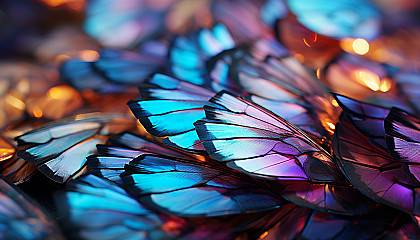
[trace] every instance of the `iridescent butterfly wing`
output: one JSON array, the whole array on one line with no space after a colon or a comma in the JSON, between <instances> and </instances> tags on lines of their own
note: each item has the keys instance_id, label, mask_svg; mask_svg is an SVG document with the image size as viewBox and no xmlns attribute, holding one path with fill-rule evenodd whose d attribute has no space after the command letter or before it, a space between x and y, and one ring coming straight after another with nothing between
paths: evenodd
<instances>
[{"instance_id":1,"label":"iridescent butterfly wing","mask_svg":"<svg viewBox=\"0 0 420 240\"><path fill-rule=\"evenodd\" d=\"M0 177L0 197L1 201L0 206L0 239L23 239L27 240L44 239L64 239L58 227L55 223L42 209L32 202L29 198L24 195L14 186L2 177Z\"/></svg>"},{"instance_id":2,"label":"iridescent butterfly wing","mask_svg":"<svg viewBox=\"0 0 420 240\"><path fill-rule=\"evenodd\" d=\"M326 213L310 210L303 212L298 212L294 213L295 217L294 222L287 224L296 226L294 231L286 231L290 226L285 226L282 224L277 224L277 226L269 231L265 239L269 240L272 239L336 239L344 240L359 239L369 240L367 239L381 239L390 234L394 229L402 224L407 220L405 215L398 211L391 208L383 206L368 214L360 216L346 216ZM293 233L288 237L286 238L286 233Z\"/></svg>"},{"instance_id":3,"label":"iridescent butterfly wing","mask_svg":"<svg viewBox=\"0 0 420 240\"><path fill-rule=\"evenodd\" d=\"M301 130L280 117L261 107L225 92L221 92L209 101L216 107L205 106L207 120L195 122L196 129L202 143L212 158L225 163L231 168L244 172L255 177L271 180L279 180L285 187L282 193L289 200L297 204L321 210L339 213L358 214L368 211L373 203L366 201L366 205L355 204L357 198L362 197L356 190L346 185L330 154L309 137Z\"/></svg>"},{"instance_id":4,"label":"iridescent butterfly wing","mask_svg":"<svg viewBox=\"0 0 420 240\"><path fill-rule=\"evenodd\" d=\"M185 36L181 35L177 36L173 39L169 52L169 70L174 76L197 85L209 85L210 80L208 75L207 62L210 58L222 52L222 51L234 48L236 44L227 30L224 25L218 24L210 29L202 29L197 32Z\"/></svg>"},{"instance_id":5,"label":"iridescent butterfly wing","mask_svg":"<svg viewBox=\"0 0 420 240\"><path fill-rule=\"evenodd\" d=\"M130 193L110 182L92 175L88 175L69 182L67 191L58 196L57 201L67 227L68 232L71 236L86 239L203 239L230 239L237 238L256 239L277 222L287 220L293 213L305 210L292 204L288 204L279 209L258 213L220 217L200 218L182 218L164 213L157 209L150 208L142 202L133 197Z\"/></svg>"},{"instance_id":6,"label":"iridescent butterfly wing","mask_svg":"<svg viewBox=\"0 0 420 240\"><path fill-rule=\"evenodd\" d=\"M357 101L353 99L348 98L341 95L335 94L334 96L339 106L343 109L346 114L347 118L356 129L365 136L369 137L369 141L377 146L382 148L386 150L387 146L385 139L385 131L384 122L390 111L390 109L378 106Z\"/></svg>"},{"instance_id":7,"label":"iridescent butterfly wing","mask_svg":"<svg viewBox=\"0 0 420 240\"><path fill-rule=\"evenodd\" d=\"M296 15L298 21L315 33L339 39L346 38L362 38L368 41L374 40L379 33L380 27L381 16L379 11L375 5L369 1L361 0L354 1L350 0L346 0L332 3L324 0L309 1L289 0L286 2L291 12Z\"/></svg>"},{"instance_id":8,"label":"iridescent butterfly wing","mask_svg":"<svg viewBox=\"0 0 420 240\"><path fill-rule=\"evenodd\" d=\"M80 90L90 89L96 91L108 93L121 92L127 91L130 86L133 87L144 81L148 76L162 68L164 60L161 56L148 53L138 53L131 51L126 51L110 49L103 49L100 53L98 59L94 61L88 61L81 59L71 59L63 63L61 67L61 76L73 86Z\"/></svg>"},{"instance_id":9,"label":"iridescent butterfly wing","mask_svg":"<svg viewBox=\"0 0 420 240\"><path fill-rule=\"evenodd\" d=\"M103 45L107 47L122 48L128 47L143 42L163 33L165 29L164 24L164 15L168 8L174 1L161 0L155 1L131 0L124 0L116 2L108 0L96 0L89 1L85 9L86 18L84 24L85 31L91 36L99 41Z\"/></svg>"},{"instance_id":10,"label":"iridescent butterfly wing","mask_svg":"<svg viewBox=\"0 0 420 240\"><path fill-rule=\"evenodd\" d=\"M202 87L161 74L156 74L146 83L153 84L148 86L140 86L141 99L137 100L131 100L128 104L131 110L150 134L160 137L169 136L163 140L164 144L187 151L196 153L205 152L199 141L195 131L193 123L205 117L203 107L215 93Z\"/></svg>"},{"instance_id":11,"label":"iridescent butterfly wing","mask_svg":"<svg viewBox=\"0 0 420 240\"><path fill-rule=\"evenodd\" d=\"M214 161L206 162L193 161L186 159L173 158L161 155L144 155L132 160L125 168L126 171L121 175L125 187L138 196L141 201L151 206L158 207L164 211L182 217L209 217L251 213L265 211L278 208L283 205L283 201L281 197L270 191L263 183L253 179L241 173L234 172L221 165Z\"/></svg>"},{"instance_id":12,"label":"iridescent butterfly wing","mask_svg":"<svg viewBox=\"0 0 420 240\"><path fill-rule=\"evenodd\" d=\"M102 115L98 114L82 114L73 118L47 124L37 129L33 130L15 138L18 143L18 156L33 164L38 166L38 170L54 181L62 183L67 181L84 168L87 156L95 152L97 144L105 143L109 135L115 133L125 130L134 126L133 119L126 116L107 114Z\"/></svg>"},{"instance_id":13,"label":"iridescent butterfly wing","mask_svg":"<svg viewBox=\"0 0 420 240\"><path fill-rule=\"evenodd\" d=\"M419 215L419 210L417 202L419 199L418 190L420 183L416 176L417 165L401 161L396 161L387 151L372 144L367 137L357 131L345 117L342 117L341 123L336 131L334 148L334 152L338 158L339 164L349 181L361 192L374 200L415 215ZM388 149L391 149L388 145Z\"/></svg>"},{"instance_id":14,"label":"iridescent butterfly wing","mask_svg":"<svg viewBox=\"0 0 420 240\"><path fill-rule=\"evenodd\" d=\"M413 175L419 180L420 176L420 168L416 165L420 162L419 158L420 150L420 119L401 110L393 108L390 113L387 117L385 122L385 126L386 138L390 153L393 155L396 161L405 163L410 164L409 168Z\"/></svg>"},{"instance_id":15,"label":"iridescent butterfly wing","mask_svg":"<svg viewBox=\"0 0 420 240\"><path fill-rule=\"evenodd\" d=\"M149 141L141 137L128 132L124 132L119 134L118 134L111 137L106 145L97 145L98 151L98 155L92 155L88 157L88 165L91 172L115 182L121 183L120 175L124 170L124 166L129 163L132 159L144 154L161 154L174 157L194 159L193 155L187 154L167 147L161 144Z\"/></svg>"},{"instance_id":16,"label":"iridescent butterfly wing","mask_svg":"<svg viewBox=\"0 0 420 240\"><path fill-rule=\"evenodd\" d=\"M420 90L418 86L418 82L420 77L417 72L404 72L396 74L395 79L398 88L401 94L402 95L406 98L408 103L414 108L417 114L420 110L419 106L420 100Z\"/></svg>"},{"instance_id":17,"label":"iridescent butterfly wing","mask_svg":"<svg viewBox=\"0 0 420 240\"><path fill-rule=\"evenodd\" d=\"M273 57L268 57L265 61L261 61L251 56L247 56L238 63L236 69L236 82L240 89L251 94L251 100L279 115L284 116L287 120L296 125L317 138L328 143L328 138L333 134L334 126L338 119L338 110L332 103L333 100L325 86L302 65L292 58L288 57L277 58ZM300 116L293 119L287 119L287 114L283 113L284 109L293 109L300 112Z\"/></svg>"}]
</instances>

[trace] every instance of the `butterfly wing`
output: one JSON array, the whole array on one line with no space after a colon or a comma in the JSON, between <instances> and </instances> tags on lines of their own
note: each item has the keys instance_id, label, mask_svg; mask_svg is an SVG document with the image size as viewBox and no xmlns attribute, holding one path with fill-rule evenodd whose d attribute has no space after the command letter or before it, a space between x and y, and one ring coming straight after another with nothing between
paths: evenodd
<instances>
[{"instance_id":1,"label":"butterfly wing","mask_svg":"<svg viewBox=\"0 0 420 240\"><path fill-rule=\"evenodd\" d=\"M174 38L169 53L169 68L175 77L179 78L197 85L208 85L210 81L208 77L207 62L210 58L220 53L225 50L231 49L235 47L235 43L227 29L222 24L216 24L212 29L202 29L198 32L192 33L186 36L181 35Z\"/></svg>"},{"instance_id":2,"label":"butterfly wing","mask_svg":"<svg viewBox=\"0 0 420 240\"><path fill-rule=\"evenodd\" d=\"M98 155L93 155L88 157L88 164L90 171L114 182L121 184L120 174L124 172L124 166L129 163L133 159L144 154L157 154L194 160L196 156L188 154L172 149L160 144L149 141L131 133L127 132L124 132L113 136L109 140L107 145L97 145L98 151Z\"/></svg>"},{"instance_id":3,"label":"butterfly wing","mask_svg":"<svg viewBox=\"0 0 420 240\"><path fill-rule=\"evenodd\" d=\"M130 193L110 182L92 175L88 175L69 182L67 191L58 196L57 200L60 212L64 213L64 220L71 236L87 239L231 239L238 237L256 238L276 222L287 217L296 206L289 204L277 210L260 213L252 213L248 215L241 215L219 218L181 218L166 214L156 209L150 208L142 202L138 202Z\"/></svg>"},{"instance_id":4,"label":"butterfly wing","mask_svg":"<svg viewBox=\"0 0 420 240\"><path fill-rule=\"evenodd\" d=\"M352 1L348 0L331 3L325 0L309 1L288 0L287 4L292 13L295 14L299 22L312 31L323 35L340 39L345 38L362 38L371 41L379 34L381 17L380 13L376 6L369 2L364 0Z\"/></svg>"},{"instance_id":5,"label":"butterfly wing","mask_svg":"<svg viewBox=\"0 0 420 240\"><path fill-rule=\"evenodd\" d=\"M214 92L187 82L183 81L161 74L156 74L147 82L154 85L139 88L142 98L139 100L133 100L128 103L131 110L148 132L155 136L163 137L169 136L162 141L167 145L190 152L203 153L204 151L203 147L199 144L199 140L196 134L193 123L198 120L204 118L203 107L214 94Z\"/></svg>"},{"instance_id":6,"label":"butterfly wing","mask_svg":"<svg viewBox=\"0 0 420 240\"><path fill-rule=\"evenodd\" d=\"M84 30L92 37L96 39L103 45L107 47L122 48L129 47L133 45L147 40L160 34L164 31L164 15L170 5L174 1L161 1L150 2L139 0L124 0L117 3L107 0L95 0L88 3L85 9L86 19L84 23Z\"/></svg>"},{"instance_id":7,"label":"butterfly wing","mask_svg":"<svg viewBox=\"0 0 420 240\"><path fill-rule=\"evenodd\" d=\"M388 144L390 153L395 157L396 161L404 162L409 163L420 163L419 157L420 151L420 120L417 118L401 110L393 108L390 112L386 119L385 124L386 139ZM415 174L416 178L420 178L420 173L415 170L418 167L414 166L410 166L410 170L412 167L413 174Z\"/></svg>"},{"instance_id":8,"label":"butterfly wing","mask_svg":"<svg viewBox=\"0 0 420 240\"><path fill-rule=\"evenodd\" d=\"M358 132L350 123L349 121L343 118L336 134L336 143L334 147L337 156L341 167L349 180L357 189L369 197L377 201L416 215L420 214L417 203L419 197L417 191L418 187L420 187L420 183L415 176L417 166L397 161L386 151L370 143L367 137Z\"/></svg>"},{"instance_id":9,"label":"butterfly wing","mask_svg":"<svg viewBox=\"0 0 420 240\"><path fill-rule=\"evenodd\" d=\"M146 202L152 206L156 206L165 211L180 217L207 217L258 212L277 208L283 205L283 200L253 180L244 175L229 171L222 166L216 163L211 164L183 159L170 158L166 156L144 155L132 160L126 167L126 171L121 176L125 187L139 196L142 202Z\"/></svg>"},{"instance_id":10,"label":"butterfly wing","mask_svg":"<svg viewBox=\"0 0 420 240\"><path fill-rule=\"evenodd\" d=\"M105 143L108 135L116 131L124 130L133 126L133 122L130 118L120 115L111 115L113 114L103 115L87 114L85 115L79 115L74 118L48 124L15 138L18 142L19 149L18 156L33 164L38 166L39 171L40 171L51 179L61 183L65 182L83 168L86 162L86 157L96 151L96 145Z\"/></svg>"},{"instance_id":11,"label":"butterfly wing","mask_svg":"<svg viewBox=\"0 0 420 240\"><path fill-rule=\"evenodd\" d=\"M216 107L205 107L207 120L195 123L200 139L211 157L219 161L226 162L227 166L255 177L274 180L281 180L280 182L285 188L282 192L284 197L296 204L324 211L349 214L361 214L371 210L375 204L367 200L364 205L356 204L354 200L363 197L356 191L344 183L342 178L331 156L321 147L301 130L274 114L256 105L222 91L210 100Z\"/></svg>"},{"instance_id":12,"label":"butterfly wing","mask_svg":"<svg viewBox=\"0 0 420 240\"><path fill-rule=\"evenodd\" d=\"M369 137L370 142L383 149L387 149L387 145L385 139L385 131L384 122L390 111L390 109L362 102L339 95L334 95L334 96L339 106L343 109L346 114L347 118L351 123L358 131L364 135Z\"/></svg>"},{"instance_id":13,"label":"butterfly wing","mask_svg":"<svg viewBox=\"0 0 420 240\"><path fill-rule=\"evenodd\" d=\"M219 161L225 161L231 167L261 177L279 179L312 180L317 181L333 182L339 178L330 155L299 129L272 113L254 104L222 91L209 101L216 107L206 106L206 116L208 120L197 122L196 127L199 136L210 156ZM321 169L316 173L310 171Z\"/></svg>"},{"instance_id":14,"label":"butterfly wing","mask_svg":"<svg viewBox=\"0 0 420 240\"><path fill-rule=\"evenodd\" d=\"M18 190L10 183L2 177L0 179L0 197L1 201L0 206L0 238L5 239L59 239L64 239L55 223L44 211Z\"/></svg>"}]
</instances>

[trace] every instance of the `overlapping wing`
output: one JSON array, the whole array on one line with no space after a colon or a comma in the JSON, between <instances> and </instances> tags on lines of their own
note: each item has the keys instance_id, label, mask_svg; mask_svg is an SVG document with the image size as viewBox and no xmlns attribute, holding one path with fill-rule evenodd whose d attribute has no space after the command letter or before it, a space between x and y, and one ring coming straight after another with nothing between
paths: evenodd
<instances>
[{"instance_id":1,"label":"overlapping wing","mask_svg":"<svg viewBox=\"0 0 420 240\"><path fill-rule=\"evenodd\" d=\"M96 145L105 143L109 134L116 133L131 128L134 124L132 119L122 115L112 115L87 114L83 115L79 115L73 118L47 124L37 129L33 130L15 138L18 143L18 147L19 151L17 155L30 163L38 166L38 170L53 180L61 183L65 182L82 170L86 162L86 157L96 151Z\"/></svg>"},{"instance_id":2,"label":"overlapping wing","mask_svg":"<svg viewBox=\"0 0 420 240\"><path fill-rule=\"evenodd\" d=\"M203 153L204 150L200 143L195 131L193 123L205 117L203 107L215 93L202 87L161 74L156 74L147 82L154 85L142 86L139 88L142 98L127 102L133 113L139 120L150 134L161 137L169 136L162 141L167 145L190 152Z\"/></svg>"},{"instance_id":3,"label":"overlapping wing","mask_svg":"<svg viewBox=\"0 0 420 240\"><path fill-rule=\"evenodd\" d=\"M121 176L125 187L139 196L141 201L157 207L176 216L187 217L207 217L258 212L279 208L284 202L280 196L270 191L259 182L243 174L231 171L219 164L215 163L211 164L183 159L172 158L167 156L143 155L134 159L125 167L125 171Z\"/></svg>"}]
</instances>

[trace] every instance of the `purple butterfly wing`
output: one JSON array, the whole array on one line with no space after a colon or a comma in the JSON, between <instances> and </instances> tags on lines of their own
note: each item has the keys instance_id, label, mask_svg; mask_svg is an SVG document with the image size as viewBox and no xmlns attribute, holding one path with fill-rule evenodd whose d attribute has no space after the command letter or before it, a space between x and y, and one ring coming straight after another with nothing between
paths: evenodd
<instances>
[{"instance_id":1,"label":"purple butterfly wing","mask_svg":"<svg viewBox=\"0 0 420 240\"><path fill-rule=\"evenodd\" d=\"M413 173L417 169L416 165L410 165L401 161L397 161L386 151L370 143L367 137L358 132L351 124L351 123L343 117L341 123L336 132L336 143L334 146L334 151L338 158L341 168L351 183L360 191L369 197L379 202L384 203L412 214L418 215L420 211L417 203L420 199L416 189L420 188L420 183Z\"/></svg>"}]
</instances>

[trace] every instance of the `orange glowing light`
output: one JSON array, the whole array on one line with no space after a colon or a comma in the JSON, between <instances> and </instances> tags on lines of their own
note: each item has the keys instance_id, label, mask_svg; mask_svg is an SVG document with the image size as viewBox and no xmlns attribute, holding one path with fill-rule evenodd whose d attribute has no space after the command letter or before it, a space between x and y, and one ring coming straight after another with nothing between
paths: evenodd
<instances>
[{"instance_id":1,"label":"orange glowing light","mask_svg":"<svg viewBox=\"0 0 420 240\"><path fill-rule=\"evenodd\" d=\"M264 232L259 238L259 239L263 239L264 238L268 235L268 231Z\"/></svg>"},{"instance_id":2,"label":"orange glowing light","mask_svg":"<svg viewBox=\"0 0 420 240\"><path fill-rule=\"evenodd\" d=\"M75 10L82 10L84 6L85 2L85 0L40 0L51 7L57 7L62 5L66 5L66 6L71 8Z\"/></svg>"},{"instance_id":3,"label":"orange glowing light","mask_svg":"<svg viewBox=\"0 0 420 240\"><path fill-rule=\"evenodd\" d=\"M389 79L386 78L382 79L382 80L380 84L379 90L383 92L386 92L390 90L392 85L392 81Z\"/></svg>"},{"instance_id":4,"label":"orange glowing light","mask_svg":"<svg viewBox=\"0 0 420 240\"><path fill-rule=\"evenodd\" d=\"M303 38L303 41L306 46L311 47L309 43L307 42L305 38Z\"/></svg>"},{"instance_id":5,"label":"orange glowing light","mask_svg":"<svg viewBox=\"0 0 420 240\"><path fill-rule=\"evenodd\" d=\"M321 79L321 76L320 78L321 74L321 70L319 67L316 71L316 75L318 79Z\"/></svg>"},{"instance_id":6,"label":"orange glowing light","mask_svg":"<svg viewBox=\"0 0 420 240\"><path fill-rule=\"evenodd\" d=\"M366 54L369 50L369 44L366 40L359 38L354 40L352 45L354 52L360 55L362 55Z\"/></svg>"},{"instance_id":7,"label":"orange glowing light","mask_svg":"<svg viewBox=\"0 0 420 240\"><path fill-rule=\"evenodd\" d=\"M80 52L80 58L85 61L88 62L93 62L99 59L99 53L93 50L84 50Z\"/></svg>"},{"instance_id":8,"label":"orange glowing light","mask_svg":"<svg viewBox=\"0 0 420 240\"><path fill-rule=\"evenodd\" d=\"M34 117L39 118L41 118L43 115L42 109L38 106L35 106L33 109L33 111Z\"/></svg>"},{"instance_id":9,"label":"orange glowing light","mask_svg":"<svg viewBox=\"0 0 420 240\"><path fill-rule=\"evenodd\" d=\"M77 94L76 90L69 86L63 85L59 85L61 86L55 86L48 90L47 94L50 98L57 99L67 100L71 99Z\"/></svg>"},{"instance_id":10,"label":"orange glowing light","mask_svg":"<svg viewBox=\"0 0 420 240\"><path fill-rule=\"evenodd\" d=\"M334 124L330 122L326 122L326 123L331 130L335 130L335 125Z\"/></svg>"},{"instance_id":11,"label":"orange glowing light","mask_svg":"<svg viewBox=\"0 0 420 240\"><path fill-rule=\"evenodd\" d=\"M370 88L371 90L376 91L380 90L380 85L381 83L379 78L378 75L368 70L364 69L362 70L357 70L353 72L353 75L354 79L363 85L364 85Z\"/></svg>"},{"instance_id":12,"label":"orange glowing light","mask_svg":"<svg viewBox=\"0 0 420 240\"><path fill-rule=\"evenodd\" d=\"M369 52L369 44L366 40L359 38L355 39L351 38L345 38L340 41L340 45L341 49L345 51L353 54L355 53L361 55L363 55Z\"/></svg>"},{"instance_id":13,"label":"orange glowing light","mask_svg":"<svg viewBox=\"0 0 420 240\"><path fill-rule=\"evenodd\" d=\"M339 106L338 102L334 99L331 101L333 106L338 107Z\"/></svg>"}]
</instances>

